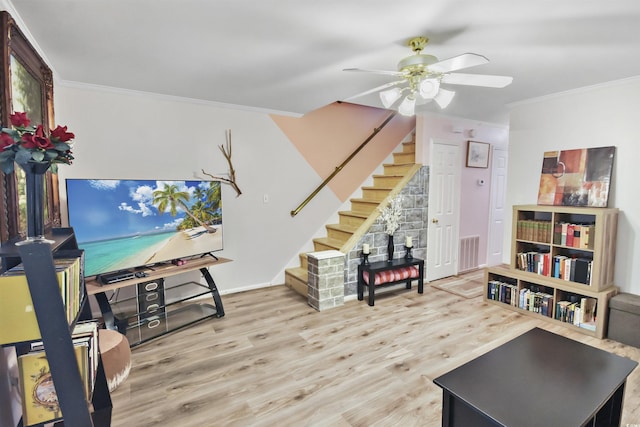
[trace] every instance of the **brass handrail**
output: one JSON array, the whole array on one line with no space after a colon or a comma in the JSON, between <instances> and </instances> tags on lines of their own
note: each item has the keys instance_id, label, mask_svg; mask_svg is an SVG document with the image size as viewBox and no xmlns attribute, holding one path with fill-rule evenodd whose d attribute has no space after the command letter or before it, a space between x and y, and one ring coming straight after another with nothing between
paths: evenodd
<instances>
[{"instance_id":1,"label":"brass handrail","mask_svg":"<svg viewBox=\"0 0 640 427\"><path fill-rule=\"evenodd\" d=\"M385 127L388 123L396 114L395 110L387 117L379 127L375 128L372 134L345 160L337 167L335 169L330 176L325 179L298 207L290 212L292 217L296 216L320 191L325 186L343 169L346 164L350 161L378 134L381 129Z\"/></svg>"}]
</instances>

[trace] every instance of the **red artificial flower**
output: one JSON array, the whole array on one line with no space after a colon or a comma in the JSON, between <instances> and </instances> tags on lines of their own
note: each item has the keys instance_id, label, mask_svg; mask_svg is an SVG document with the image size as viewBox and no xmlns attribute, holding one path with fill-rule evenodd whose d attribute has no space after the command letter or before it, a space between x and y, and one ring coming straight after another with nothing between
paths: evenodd
<instances>
[{"instance_id":1,"label":"red artificial flower","mask_svg":"<svg viewBox=\"0 0 640 427\"><path fill-rule=\"evenodd\" d=\"M53 143L44 135L44 130L41 124L36 129L35 134L26 134L21 137L24 142L23 146L26 148L31 149L37 148L42 149L53 149L54 147Z\"/></svg>"},{"instance_id":2,"label":"red artificial flower","mask_svg":"<svg viewBox=\"0 0 640 427\"><path fill-rule=\"evenodd\" d=\"M13 138L9 135L3 132L1 133L0 134L0 150L4 150L5 148L14 144L15 142Z\"/></svg>"},{"instance_id":3,"label":"red artificial flower","mask_svg":"<svg viewBox=\"0 0 640 427\"><path fill-rule=\"evenodd\" d=\"M72 133L67 131L67 126L59 126L59 125L52 131L51 130L51 135L50 135L52 140L56 140L62 142L66 142L74 138L76 136Z\"/></svg>"},{"instance_id":4,"label":"red artificial flower","mask_svg":"<svg viewBox=\"0 0 640 427\"><path fill-rule=\"evenodd\" d=\"M28 127L31 121L27 116L27 112L17 112L15 113L10 115L10 121L13 126L18 127Z\"/></svg>"}]
</instances>

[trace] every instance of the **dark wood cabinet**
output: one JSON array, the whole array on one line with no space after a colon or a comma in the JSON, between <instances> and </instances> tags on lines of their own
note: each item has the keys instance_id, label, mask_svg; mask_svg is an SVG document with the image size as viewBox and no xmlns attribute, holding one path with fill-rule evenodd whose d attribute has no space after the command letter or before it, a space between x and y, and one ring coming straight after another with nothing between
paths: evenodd
<instances>
[{"instance_id":1,"label":"dark wood cabinet","mask_svg":"<svg viewBox=\"0 0 640 427\"><path fill-rule=\"evenodd\" d=\"M539 328L534 328L497 348L435 379L434 383L443 388L443 403L442 426L511 426L515 427L554 426L620 426L623 397L627 376L637 367L637 362L581 343Z\"/></svg>"}]
</instances>

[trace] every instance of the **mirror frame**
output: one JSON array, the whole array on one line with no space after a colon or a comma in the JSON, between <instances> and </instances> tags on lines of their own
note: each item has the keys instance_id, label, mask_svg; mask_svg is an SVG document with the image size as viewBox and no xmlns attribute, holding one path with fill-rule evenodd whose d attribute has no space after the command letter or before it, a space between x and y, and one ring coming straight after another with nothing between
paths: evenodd
<instances>
[{"instance_id":1,"label":"mirror frame","mask_svg":"<svg viewBox=\"0 0 640 427\"><path fill-rule=\"evenodd\" d=\"M9 124L9 116L13 113L12 102L11 65L10 60L12 55L40 84L41 90L43 126L48 133L54 123L53 86L53 79L51 70L26 38L8 12L2 11L0 15L0 24L2 52L0 56L0 63L2 74L0 81L0 124L6 128ZM2 204L2 211L0 217L0 242L25 237L26 230L19 230L19 209L17 180L14 173L6 174L0 172L1 179L0 192L0 200ZM57 175L47 172L45 180L47 199L47 206L45 220L45 230L49 231L52 227L59 227L61 223L60 218L60 206Z\"/></svg>"}]
</instances>

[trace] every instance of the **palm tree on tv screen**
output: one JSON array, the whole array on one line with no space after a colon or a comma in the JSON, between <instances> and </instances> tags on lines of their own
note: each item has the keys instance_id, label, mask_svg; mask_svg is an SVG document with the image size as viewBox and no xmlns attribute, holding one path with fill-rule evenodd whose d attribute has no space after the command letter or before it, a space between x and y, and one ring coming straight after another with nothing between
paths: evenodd
<instances>
[{"instance_id":1,"label":"palm tree on tv screen","mask_svg":"<svg viewBox=\"0 0 640 427\"><path fill-rule=\"evenodd\" d=\"M161 214L165 212L168 207L169 213L176 217L179 205L192 220L206 229L210 233L215 233L216 229L210 226L205 222L201 220L191 212L187 205L190 200L189 192L179 191L178 187L174 184L166 184L165 182L163 190L156 190L152 193L153 197L153 203Z\"/></svg>"}]
</instances>

